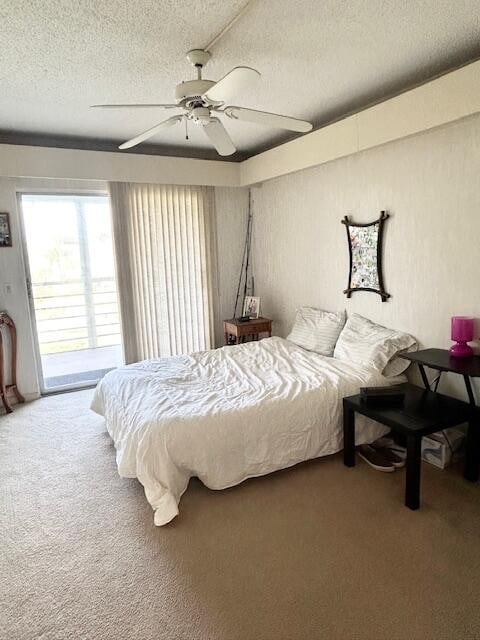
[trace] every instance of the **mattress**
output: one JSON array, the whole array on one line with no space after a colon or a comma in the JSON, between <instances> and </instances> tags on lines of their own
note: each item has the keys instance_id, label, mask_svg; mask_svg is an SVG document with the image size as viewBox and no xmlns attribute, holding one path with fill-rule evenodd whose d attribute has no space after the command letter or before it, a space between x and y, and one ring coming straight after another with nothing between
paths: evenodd
<instances>
[{"instance_id":1,"label":"mattress","mask_svg":"<svg viewBox=\"0 0 480 640\"><path fill-rule=\"evenodd\" d=\"M379 386L403 382L405 377L385 378L371 369L307 351L282 338L274 337L259 341L186 355L142 361L110 372L97 385L91 409L105 417L106 427L114 443L119 474L123 477L136 478L142 483L146 496L154 511L154 523L161 527L179 514L178 505L191 477L197 476L209 489L223 489L240 483L246 479L289 467L303 461L335 453L343 448L342 415L342 397L358 392L360 386ZM357 444L371 442L385 433L387 428L357 416Z\"/></svg>"}]
</instances>

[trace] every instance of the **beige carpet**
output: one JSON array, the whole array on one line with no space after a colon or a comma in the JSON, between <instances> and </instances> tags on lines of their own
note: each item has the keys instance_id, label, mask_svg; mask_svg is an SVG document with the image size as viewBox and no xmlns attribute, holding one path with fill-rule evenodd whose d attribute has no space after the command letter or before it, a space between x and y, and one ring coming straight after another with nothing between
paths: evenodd
<instances>
[{"instance_id":1,"label":"beige carpet","mask_svg":"<svg viewBox=\"0 0 480 640\"><path fill-rule=\"evenodd\" d=\"M0 417L1 548L0 637L5 640L42 639L134 640L183 639L215 640L312 639L478 639L480 635L480 486L466 483L457 471L441 472L425 464L422 509L414 514L402 506L404 473L379 474L360 462L355 469L344 468L339 456L314 462L221 492L210 491L194 480L182 500L180 517L165 528L154 528L151 510L137 481L120 479L115 471L114 450L99 418L87 410L91 391L47 398L16 408L12 415Z\"/></svg>"}]
</instances>

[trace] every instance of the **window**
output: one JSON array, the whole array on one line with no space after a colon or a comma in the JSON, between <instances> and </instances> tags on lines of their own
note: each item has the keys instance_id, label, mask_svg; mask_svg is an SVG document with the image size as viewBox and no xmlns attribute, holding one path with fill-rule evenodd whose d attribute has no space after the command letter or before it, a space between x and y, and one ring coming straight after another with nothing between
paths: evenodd
<instances>
[{"instance_id":1,"label":"window","mask_svg":"<svg viewBox=\"0 0 480 640\"><path fill-rule=\"evenodd\" d=\"M109 201L107 195L22 194L21 199L30 277L30 293L34 314L44 391L66 386L80 386L95 383L107 371L122 364L122 350Z\"/></svg>"}]
</instances>

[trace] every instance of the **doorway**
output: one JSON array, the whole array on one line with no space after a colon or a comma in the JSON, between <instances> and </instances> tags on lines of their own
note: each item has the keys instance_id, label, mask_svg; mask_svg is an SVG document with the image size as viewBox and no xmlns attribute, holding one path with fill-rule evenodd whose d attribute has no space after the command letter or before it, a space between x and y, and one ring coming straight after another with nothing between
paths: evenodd
<instances>
[{"instance_id":1,"label":"doorway","mask_svg":"<svg viewBox=\"0 0 480 640\"><path fill-rule=\"evenodd\" d=\"M36 340L38 370L43 393L93 386L109 371L123 364L123 360L109 200L107 195L87 194L20 193L29 297Z\"/></svg>"}]
</instances>

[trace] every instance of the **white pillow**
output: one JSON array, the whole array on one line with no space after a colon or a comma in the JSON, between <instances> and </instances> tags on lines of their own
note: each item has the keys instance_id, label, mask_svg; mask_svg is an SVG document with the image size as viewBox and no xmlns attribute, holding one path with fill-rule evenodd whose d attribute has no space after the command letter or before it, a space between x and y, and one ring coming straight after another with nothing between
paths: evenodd
<instances>
[{"instance_id":1,"label":"white pillow","mask_svg":"<svg viewBox=\"0 0 480 640\"><path fill-rule=\"evenodd\" d=\"M403 373L410 366L411 362L404 358L398 357L399 353L418 351L418 343L415 341L411 346L398 352L396 356L393 356L384 369L382 375L386 377L392 377L397 376Z\"/></svg>"},{"instance_id":2,"label":"white pillow","mask_svg":"<svg viewBox=\"0 0 480 640\"><path fill-rule=\"evenodd\" d=\"M307 350L314 351L322 355L328 356L332 356L339 335L345 323L346 316L344 311L338 312L330 312L308 307L301 307L297 312L295 323L287 339L301 347Z\"/></svg>"},{"instance_id":3,"label":"white pillow","mask_svg":"<svg viewBox=\"0 0 480 640\"><path fill-rule=\"evenodd\" d=\"M386 376L400 375L409 365L409 361L394 357L400 352L417 348L416 340L410 335L381 326L357 314L353 314L347 321L337 341L334 352L334 357L372 368Z\"/></svg>"}]
</instances>

